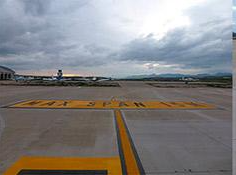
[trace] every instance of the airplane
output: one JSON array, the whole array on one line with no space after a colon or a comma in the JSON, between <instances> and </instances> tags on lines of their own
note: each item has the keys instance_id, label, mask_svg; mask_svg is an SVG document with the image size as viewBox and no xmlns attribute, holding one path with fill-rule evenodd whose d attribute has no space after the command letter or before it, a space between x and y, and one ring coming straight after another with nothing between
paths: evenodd
<instances>
[{"instance_id":1,"label":"airplane","mask_svg":"<svg viewBox=\"0 0 236 175\"><path fill-rule=\"evenodd\" d=\"M97 82L107 81L111 81L113 79L109 78L105 78L97 80Z\"/></svg>"},{"instance_id":2,"label":"airplane","mask_svg":"<svg viewBox=\"0 0 236 175\"><path fill-rule=\"evenodd\" d=\"M57 78L53 76L50 78L43 78L44 81L57 81Z\"/></svg>"},{"instance_id":3,"label":"airplane","mask_svg":"<svg viewBox=\"0 0 236 175\"><path fill-rule=\"evenodd\" d=\"M28 77L20 76L15 76L14 80L15 79L17 81L25 81L34 80L36 78L32 77Z\"/></svg>"},{"instance_id":4,"label":"airplane","mask_svg":"<svg viewBox=\"0 0 236 175\"><path fill-rule=\"evenodd\" d=\"M179 80L186 81L198 81L200 79L196 79L189 77L187 78L183 77Z\"/></svg>"}]
</instances>

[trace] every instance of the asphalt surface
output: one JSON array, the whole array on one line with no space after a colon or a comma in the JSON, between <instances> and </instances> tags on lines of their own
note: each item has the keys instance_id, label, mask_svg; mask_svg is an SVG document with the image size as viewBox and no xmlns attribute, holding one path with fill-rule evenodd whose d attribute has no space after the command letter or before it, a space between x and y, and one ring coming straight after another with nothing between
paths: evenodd
<instances>
[{"instance_id":1,"label":"asphalt surface","mask_svg":"<svg viewBox=\"0 0 236 175\"><path fill-rule=\"evenodd\" d=\"M158 174L162 175L171 174L181 175L185 174L202 175L232 175L232 89L208 88L159 88L153 87L142 82L120 82L121 87L32 87L10 86L0 86L0 105L5 106L25 100L50 99L57 100L110 100L114 98L118 100L159 101L192 101L208 103L217 107L215 109L187 110L155 110L151 109L135 110L121 110L122 114L125 119L129 131L146 174L154 175ZM117 143L116 131L114 123L114 110L94 109L25 109L5 108L0 108L0 175L22 156L77 157L110 157L119 155Z\"/></svg>"}]
</instances>

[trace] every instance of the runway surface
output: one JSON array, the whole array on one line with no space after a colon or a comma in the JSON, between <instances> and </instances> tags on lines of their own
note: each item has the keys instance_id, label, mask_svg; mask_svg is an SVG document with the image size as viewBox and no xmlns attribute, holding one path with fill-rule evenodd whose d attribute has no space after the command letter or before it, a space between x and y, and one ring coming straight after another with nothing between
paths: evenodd
<instances>
[{"instance_id":1,"label":"runway surface","mask_svg":"<svg viewBox=\"0 0 236 175\"><path fill-rule=\"evenodd\" d=\"M130 82L120 82L121 87L32 87L10 86L0 86L0 128L0 174L23 170L22 175L29 173L25 169L37 170L45 167L44 173L51 173L54 169L68 171L74 170L87 171L94 174L137 174L164 175L169 174L184 175L228 175L232 174L232 89L208 88L158 88L148 85L144 82ZM187 102L202 103L214 106L214 108L191 109L187 108L175 109L152 109L141 107L129 109L125 108L92 108L87 109L81 108L72 109L68 108L11 108L6 106L32 100L47 100L51 101L60 100L98 101L107 102L115 100L121 102L131 101L138 102L150 101L167 102Z\"/></svg>"}]
</instances>

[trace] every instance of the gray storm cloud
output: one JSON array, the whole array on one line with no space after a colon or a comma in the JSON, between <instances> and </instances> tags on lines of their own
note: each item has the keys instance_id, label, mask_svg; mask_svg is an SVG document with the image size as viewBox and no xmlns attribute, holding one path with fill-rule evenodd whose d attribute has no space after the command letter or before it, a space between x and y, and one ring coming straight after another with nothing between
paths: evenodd
<instances>
[{"instance_id":1,"label":"gray storm cloud","mask_svg":"<svg viewBox=\"0 0 236 175\"><path fill-rule=\"evenodd\" d=\"M53 67L55 68L59 66L72 67L76 65L85 66L89 66L103 64L102 55L104 51L104 47L93 44L82 43L67 36L68 29L73 27L74 22L72 21L67 25L65 25L64 19L59 17L65 12L58 11L54 9L53 4L55 5L55 1L49 0L50 1L34 0L24 0L20 1L14 0L6 0L1 2L0 17L0 41L1 39L0 48L0 59L1 63L18 69L24 69L26 70L38 68L48 68ZM86 1L78 1L71 4L82 7L86 5ZM60 4L56 4L58 9L74 8L76 7L69 6L65 8L62 8ZM109 49L105 50L109 52Z\"/></svg>"},{"instance_id":2,"label":"gray storm cloud","mask_svg":"<svg viewBox=\"0 0 236 175\"><path fill-rule=\"evenodd\" d=\"M159 40L155 39L152 34L145 37L136 39L124 46L123 50L120 50L119 57L124 60L128 60L151 61L149 62L158 61L167 64L172 64L176 63L182 65L183 67L200 68L206 68L219 67L226 64L230 67L231 63L231 31L231 24L227 22L227 20L224 19L220 20L210 21L207 23L203 23L197 28L181 28L175 29L171 31L164 37Z\"/></svg>"}]
</instances>

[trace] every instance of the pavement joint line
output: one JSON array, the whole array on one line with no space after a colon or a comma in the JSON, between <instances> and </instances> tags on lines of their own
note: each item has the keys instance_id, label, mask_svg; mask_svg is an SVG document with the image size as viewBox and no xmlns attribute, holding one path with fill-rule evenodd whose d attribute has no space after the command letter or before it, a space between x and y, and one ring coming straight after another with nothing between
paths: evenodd
<instances>
[{"instance_id":1,"label":"pavement joint line","mask_svg":"<svg viewBox=\"0 0 236 175\"><path fill-rule=\"evenodd\" d=\"M200 171L196 171L192 170L194 171L175 171L167 172L169 171L162 172L158 171L154 172L148 172L148 175L173 175L171 174L178 175L191 175L195 174L194 175L198 174L201 175L201 174L206 175L206 174L208 175L212 175L214 172L214 174L217 173L217 175L225 175L226 172L227 173L228 175L232 175L232 174L232 171L233 170L210 170ZM231 174L228 174L229 173L231 173ZM224 174L222 174L223 172ZM210 173L212 174L209 174Z\"/></svg>"},{"instance_id":2,"label":"pavement joint line","mask_svg":"<svg viewBox=\"0 0 236 175\"><path fill-rule=\"evenodd\" d=\"M226 148L231 151L232 149L232 145L230 145L230 146L222 142L220 139L216 138L210 134L209 134L203 130L198 128L190 123L186 123L188 126L197 131L203 135L207 137L217 143L220 144L224 145L225 147Z\"/></svg>"},{"instance_id":3,"label":"pavement joint line","mask_svg":"<svg viewBox=\"0 0 236 175\"><path fill-rule=\"evenodd\" d=\"M30 170L26 169L28 170L22 170L16 175L73 175L71 174L76 175L87 175L85 174L90 175L108 175L108 171L106 170Z\"/></svg>"},{"instance_id":4,"label":"pavement joint line","mask_svg":"<svg viewBox=\"0 0 236 175\"><path fill-rule=\"evenodd\" d=\"M114 108L45 108L29 107L11 107L7 106L9 107L2 107L2 109L10 109L8 110L14 109L23 110L27 109L40 110L56 110L54 109L61 110L69 110L67 109L74 110L114 110ZM150 108L135 108L137 109L131 108L122 108L122 110L132 110L130 111L134 110L145 111L149 110L152 111L158 110L159 112L159 110L164 111L179 111L183 110L190 111L194 110L199 111L197 110L202 111L219 110L224 110L222 109L217 109L219 108L211 109L198 109L192 108L182 109L184 108L180 109L166 109Z\"/></svg>"},{"instance_id":5,"label":"pavement joint line","mask_svg":"<svg viewBox=\"0 0 236 175\"><path fill-rule=\"evenodd\" d=\"M197 115L202 118L212 121L220 121L220 119L217 119L213 117L207 115L203 113L202 114L200 110L200 112L195 110L190 110L189 112L193 114Z\"/></svg>"},{"instance_id":6,"label":"pavement joint line","mask_svg":"<svg viewBox=\"0 0 236 175\"><path fill-rule=\"evenodd\" d=\"M145 175L145 172L141 162L129 131L124 119L124 118L120 110L114 110L115 118L117 133L117 139L119 152L120 156L121 164L123 175Z\"/></svg>"}]
</instances>

